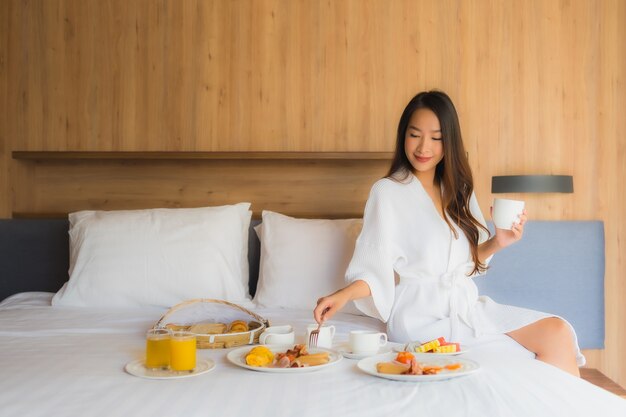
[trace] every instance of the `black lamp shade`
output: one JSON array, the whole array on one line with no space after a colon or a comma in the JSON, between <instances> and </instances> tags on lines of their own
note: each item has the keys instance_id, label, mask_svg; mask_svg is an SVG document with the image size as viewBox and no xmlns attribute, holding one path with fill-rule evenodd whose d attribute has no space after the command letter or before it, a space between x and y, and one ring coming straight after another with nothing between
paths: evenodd
<instances>
[{"instance_id":1,"label":"black lamp shade","mask_svg":"<svg viewBox=\"0 0 626 417\"><path fill-rule=\"evenodd\" d=\"M573 193L573 177L566 175L513 175L509 176L492 176L492 193Z\"/></svg>"}]
</instances>

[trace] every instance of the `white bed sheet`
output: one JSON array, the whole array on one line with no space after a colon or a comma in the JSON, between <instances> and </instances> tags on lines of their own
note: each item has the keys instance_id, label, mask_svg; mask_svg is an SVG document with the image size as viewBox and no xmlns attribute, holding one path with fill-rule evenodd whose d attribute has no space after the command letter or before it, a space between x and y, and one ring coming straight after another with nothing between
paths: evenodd
<instances>
[{"instance_id":1,"label":"white bed sheet","mask_svg":"<svg viewBox=\"0 0 626 417\"><path fill-rule=\"evenodd\" d=\"M317 372L288 375L253 372L238 367L226 361L227 350L200 350L198 356L216 361L216 368L209 373L192 378L172 380L146 380L126 374L122 368L127 362L143 357L144 333L165 311L157 309L119 310L50 307L50 293L24 293L0 303L0 415L25 417L44 416L182 416L186 417L216 415L225 417L262 416L417 416L581 416L585 415L626 416L626 401L585 381L531 358L526 351L499 338L471 348L465 357L478 361L482 369L475 374L446 381L420 383L391 381L370 376L356 369L357 361L345 359L333 366ZM312 322L311 310L258 309L258 313L277 324L293 324L299 340L304 340L305 326ZM340 313L331 321L337 328L336 344L347 342L347 332L352 329L384 329L382 324L370 318Z\"/></svg>"}]
</instances>

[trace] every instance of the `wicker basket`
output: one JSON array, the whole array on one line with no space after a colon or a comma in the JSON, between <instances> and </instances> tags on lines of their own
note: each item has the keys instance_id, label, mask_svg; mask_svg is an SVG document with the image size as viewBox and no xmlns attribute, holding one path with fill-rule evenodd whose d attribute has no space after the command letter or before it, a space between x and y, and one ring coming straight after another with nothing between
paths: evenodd
<instances>
[{"instance_id":1,"label":"wicker basket","mask_svg":"<svg viewBox=\"0 0 626 417\"><path fill-rule=\"evenodd\" d=\"M196 333L197 347L201 349L227 348L258 343L260 334L270 325L269 321L241 306L223 300L207 299L194 299L183 302L172 307L157 321L153 328L160 328L173 327L178 330L190 330L193 325L202 322L215 322L222 321L243 320L247 322L249 330L244 332L217 334L202 334ZM202 308L206 311L195 312L196 317L190 320L176 320L174 316L195 309ZM219 312L220 320L215 318L215 312ZM213 311L206 314L207 308ZM198 317L199 313L205 317Z\"/></svg>"}]
</instances>

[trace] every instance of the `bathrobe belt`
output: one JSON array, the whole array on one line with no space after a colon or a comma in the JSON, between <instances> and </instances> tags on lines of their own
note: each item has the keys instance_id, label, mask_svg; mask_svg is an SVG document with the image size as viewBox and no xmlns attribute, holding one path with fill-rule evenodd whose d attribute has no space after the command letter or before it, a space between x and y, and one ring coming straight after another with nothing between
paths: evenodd
<instances>
[{"instance_id":1,"label":"bathrobe belt","mask_svg":"<svg viewBox=\"0 0 626 417\"><path fill-rule=\"evenodd\" d=\"M449 301L451 332L450 337L451 341L455 341L458 334L459 319L464 321L473 330L476 337L480 336L482 333L478 319L474 313L473 308L478 297L478 291L476 286L471 277L467 275L473 268L473 263L469 262L459 265L458 267L439 276L420 274L400 277L400 283L409 285L432 284L438 284L443 291L449 295Z\"/></svg>"}]
</instances>

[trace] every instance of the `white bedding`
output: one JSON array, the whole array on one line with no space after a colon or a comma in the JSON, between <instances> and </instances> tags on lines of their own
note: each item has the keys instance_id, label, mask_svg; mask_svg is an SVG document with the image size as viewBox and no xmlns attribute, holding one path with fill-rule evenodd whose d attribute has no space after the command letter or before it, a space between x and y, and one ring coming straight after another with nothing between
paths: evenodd
<instances>
[{"instance_id":1,"label":"white bedding","mask_svg":"<svg viewBox=\"0 0 626 417\"><path fill-rule=\"evenodd\" d=\"M354 360L343 359L340 363L317 372L290 375L253 372L232 365L225 358L227 350L199 350L199 357L214 359L217 367L209 373L191 378L172 380L146 380L126 374L122 368L127 362L143 357L144 333L165 311L157 309L127 310L50 307L51 293L23 293L5 300L0 306L0 415L25 417L40 416L222 416L379 416L579 416L587 415L626 416L626 401L591 384L531 358L526 351L504 339L496 339L471 347L465 356L478 362L482 369L475 374L446 381L417 383L391 381L370 376L359 371ZM258 309L258 313L276 324L293 324L299 340L303 341L306 324L312 323L311 310ZM347 332L352 329L385 328L379 321L360 316L339 313L330 323L337 327L336 344L347 342Z\"/></svg>"}]
</instances>

